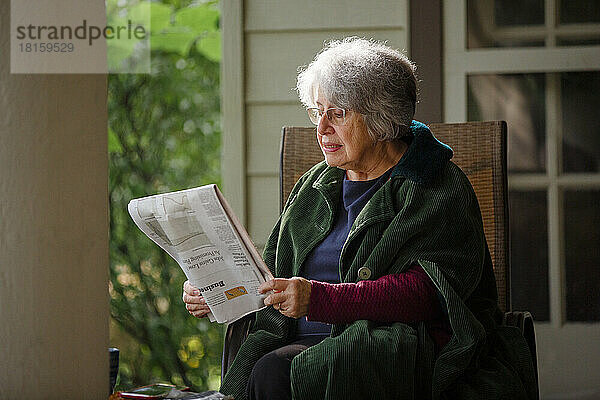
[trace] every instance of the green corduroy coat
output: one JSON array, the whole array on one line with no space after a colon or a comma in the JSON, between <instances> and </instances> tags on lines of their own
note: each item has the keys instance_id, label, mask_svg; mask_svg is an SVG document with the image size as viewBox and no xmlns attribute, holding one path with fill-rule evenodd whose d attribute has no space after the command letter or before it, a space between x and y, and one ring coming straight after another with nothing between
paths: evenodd
<instances>
[{"instance_id":1,"label":"green corduroy coat","mask_svg":"<svg viewBox=\"0 0 600 400\"><path fill-rule=\"evenodd\" d=\"M390 178L373 196L356 219L341 252L339 272L341 282L358 282L358 268L365 267L371 271L370 279L375 280L384 275L401 273L415 263L420 264L434 283L444 303L452 330L451 340L436 356L425 323L411 324L402 323L384 324L361 319L349 325L333 325L331 337L295 356L291 368L291 386L293 399L514 399L535 398L533 365L525 341L518 329L499 325L502 315L497 305L497 294L491 261L484 235L481 215L475 194L466 176L450 159L453 151L435 139L425 125L414 121L411 127L412 137L408 150L394 169ZM321 162L306 173L295 186L265 248L264 259L275 276L287 278L301 274L302 265L308 254L330 232L340 201L344 171ZM245 387L254 364L263 355L290 342L294 338L296 322L269 307L258 312L250 333L222 382L221 392L233 395L237 400L246 399Z\"/></svg>"}]
</instances>

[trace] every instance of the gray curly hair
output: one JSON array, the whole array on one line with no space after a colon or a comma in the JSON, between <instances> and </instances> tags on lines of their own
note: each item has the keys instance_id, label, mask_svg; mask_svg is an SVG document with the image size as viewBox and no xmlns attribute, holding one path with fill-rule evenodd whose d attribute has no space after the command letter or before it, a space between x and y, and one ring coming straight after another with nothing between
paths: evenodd
<instances>
[{"instance_id":1,"label":"gray curly hair","mask_svg":"<svg viewBox=\"0 0 600 400\"><path fill-rule=\"evenodd\" d=\"M348 37L341 41L330 41L316 56L308 67L301 67L297 80L297 88L301 102L307 107L315 107L317 88L333 104L341 108L350 109L362 114L369 134L375 141L392 141L408 134L410 125L415 112L417 88L416 67L405 55L381 42L355 37Z\"/></svg>"}]
</instances>

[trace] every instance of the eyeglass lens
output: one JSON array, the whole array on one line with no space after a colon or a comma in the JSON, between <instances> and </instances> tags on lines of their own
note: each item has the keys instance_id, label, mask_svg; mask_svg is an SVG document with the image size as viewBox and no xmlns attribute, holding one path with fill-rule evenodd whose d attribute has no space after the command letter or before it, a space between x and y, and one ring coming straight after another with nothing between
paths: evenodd
<instances>
[{"instance_id":1,"label":"eyeglass lens","mask_svg":"<svg viewBox=\"0 0 600 400\"><path fill-rule=\"evenodd\" d=\"M316 125L318 125L321 118L325 113L329 121L334 125L343 125L345 122L345 115L346 113L344 109L336 108L330 108L325 111L319 109L315 107L312 107L307 109L308 114L311 121Z\"/></svg>"}]
</instances>

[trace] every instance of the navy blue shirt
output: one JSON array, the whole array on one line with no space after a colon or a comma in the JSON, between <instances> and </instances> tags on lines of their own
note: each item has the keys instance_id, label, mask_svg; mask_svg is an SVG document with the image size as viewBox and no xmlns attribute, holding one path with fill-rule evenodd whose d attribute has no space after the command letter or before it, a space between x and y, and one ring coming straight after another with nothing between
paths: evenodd
<instances>
[{"instance_id":1,"label":"navy blue shirt","mask_svg":"<svg viewBox=\"0 0 600 400\"><path fill-rule=\"evenodd\" d=\"M339 207L331 231L320 244L315 247L305 260L301 272L301 276L307 279L330 283L340 283L339 270L339 263L342 247L346 240L351 227L360 212L373 195L389 178L393 168L391 168L380 177L372 180L364 181L351 181L344 177L342 192L343 207ZM307 321L305 316L297 320L297 336L322 335L330 335L332 325L314 321Z\"/></svg>"}]
</instances>

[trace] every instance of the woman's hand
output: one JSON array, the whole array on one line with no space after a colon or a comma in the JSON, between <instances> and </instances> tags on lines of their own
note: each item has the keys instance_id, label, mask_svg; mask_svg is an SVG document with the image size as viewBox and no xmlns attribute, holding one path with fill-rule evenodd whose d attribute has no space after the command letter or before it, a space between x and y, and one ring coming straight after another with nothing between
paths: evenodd
<instances>
[{"instance_id":1,"label":"woman's hand","mask_svg":"<svg viewBox=\"0 0 600 400\"><path fill-rule=\"evenodd\" d=\"M311 282L301 277L295 277L290 279L277 278L263 283L258 288L259 293L265 293L269 291L275 292L266 297L264 301L265 305L272 305L275 309L280 311L285 316L293 318L299 318L308 314L311 291Z\"/></svg>"},{"instance_id":2,"label":"woman's hand","mask_svg":"<svg viewBox=\"0 0 600 400\"><path fill-rule=\"evenodd\" d=\"M183 294L182 298L184 303L186 304L186 308L190 314L198 318L202 318L206 316L210 311L210 310L205 300L200 293L197 288L193 286L186 280L183 285Z\"/></svg>"}]
</instances>

